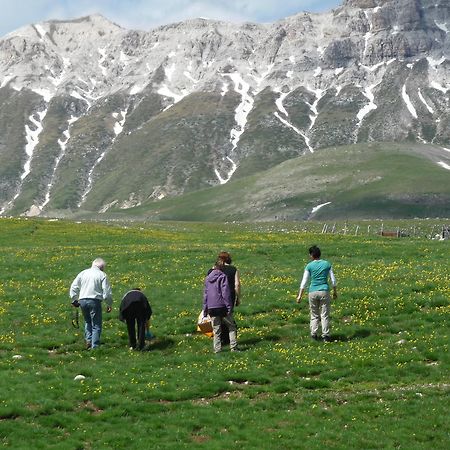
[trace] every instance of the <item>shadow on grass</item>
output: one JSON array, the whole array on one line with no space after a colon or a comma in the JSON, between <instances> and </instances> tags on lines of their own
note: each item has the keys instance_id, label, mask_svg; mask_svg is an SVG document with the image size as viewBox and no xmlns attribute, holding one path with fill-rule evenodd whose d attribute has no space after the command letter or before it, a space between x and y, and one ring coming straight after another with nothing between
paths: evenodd
<instances>
[{"instance_id":1,"label":"shadow on grass","mask_svg":"<svg viewBox=\"0 0 450 450\"><path fill-rule=\"evenodd\" d=\"M332 335L332 341L345 342L357 339L366 338L370 336L372 334L370 330L366 329L359 329L361 330L356 330L352 335L348 336L344 334L340 333Z\"/></svg>"},{"instance_id":2,"label":"shadow on grass","mask_svg":"<svg viewBox=\"0 0 450 450\"><path fill-rule=\"evenodd\" d=\"M240 347L245 347L247 348L261 343L266 341L269 342L277 342L281 340L280 336L272 335L266 335L268 336L263 336L259 337L238 339L239 348Z\"/></svg>"},{"instance_id":3,"label":"shadow on grass","mask_svg":"<svg viewBox=\"0 0 450 450\"><path fill-rule=\"evenodd\" d=\"M165 350L174 346L175 345L175 341L173 339L169 338L153 338L144 349L143 351Z\"/></svg>"}]
</instances>

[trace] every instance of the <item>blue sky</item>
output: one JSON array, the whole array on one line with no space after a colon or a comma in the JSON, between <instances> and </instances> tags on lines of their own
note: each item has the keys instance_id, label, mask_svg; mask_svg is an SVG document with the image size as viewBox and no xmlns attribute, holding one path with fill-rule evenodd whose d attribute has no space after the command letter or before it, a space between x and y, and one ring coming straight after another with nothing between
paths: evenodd
<instances>
[{"instance_id":1,"label":"blue sky","mask_svg":"<svg viewBox=\"0 0 450 450\"><path fill-rule=\"evenodd\" d=\"M126 28L148 30L160 25L195 17L203 17L238 22L246 21L259 22L271 22L303 11L318 12L329 10L342 4L343 0L165 0L161 1L151 0L0 0L0 37L25 25L52 19L70 19L94 13L99 13L111 20Z\"/></svg>"}]
</instances>

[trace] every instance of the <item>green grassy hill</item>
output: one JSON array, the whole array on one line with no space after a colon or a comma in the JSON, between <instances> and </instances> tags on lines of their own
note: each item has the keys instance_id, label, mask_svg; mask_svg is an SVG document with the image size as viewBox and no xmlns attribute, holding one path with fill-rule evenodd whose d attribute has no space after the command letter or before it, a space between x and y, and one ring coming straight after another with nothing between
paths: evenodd
<instances>
[{"instance_id":1,"label":"green grassy hill","mask_svg":"<svg viewBox=\"0 0 450 450\"><path fill-rule=\"evenodd\" d=\"M284 162L269 170L231 181L227 184L194 192L178 197L155 202L148 202L139 207L125 211L109 211L105 217L118 218L147 218L156 220L239 221L295 220L316 219L322 220L355 218L450 217L450 172L437 164L440 158L448 158L443 150L438 147L414 143L396 144L374 143L329 148ZM331 202L313 214L312 209L327 202Z\"/></svg>"},{"instance_id":2,"label":"green grassy hill","mask_svg":"<svg viewBox=\"0 0 450 450\"><path fill-rule=\"evenodd\" d=\"M317 224L230 224L164 223L113 226L57 221L0 219L0 440L4 449L29 449L247 449L447 449L448 443L449 348L448 325L450 291L448 257L450 243L423 239L390 239L377 236L323 235L313 232ZM220 250L230 251L243 279L242 303L235 311L241 352L213 355L211 339L194 332L201 305L204 275ZM103 344L97 351L85 351L82 329L71 327L73 308L69 305L68 290L73 278L97 256L104 256L113 291L113 313L104 313ZM295 301L299 280L307 259L307 248L314 243L321 245L324 257L331 261L338 281L338 299L332 303L332 343L316 342L309 338L309 312L306 300L298 305ZM138 284L149 297L154 313L151 328L156 337L144 352L129 352L125 325L118 320L118 306L123 293ZM417 228L433 221L416 222ZM84 381L75 381L77 375L84 375Z\"/></svg>"}]
</instances>

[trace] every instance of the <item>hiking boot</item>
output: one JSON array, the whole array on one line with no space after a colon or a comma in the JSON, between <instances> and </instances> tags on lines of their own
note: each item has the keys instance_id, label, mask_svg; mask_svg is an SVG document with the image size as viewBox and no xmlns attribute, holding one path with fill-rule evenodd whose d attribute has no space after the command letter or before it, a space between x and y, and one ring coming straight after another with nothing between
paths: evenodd
<instances>
[{"instance_id":1,"label":"hiking boot","mask_svg":"<svg viewBox=\"0 0 450 450\"><path fill-rule=\"evenodd\" d=\"M332 342L332 340L330 336L323 336L322 340L325 342Z\"/></svg>"},{"instance_id":2,"label":"hiking boot","mask_svg":"<svg viewBox=\"0 0 450 450\"><path fill-rule=\"evenodd\" d=\"M312 340L318 341L319 339L320 338L316 335L311 335L311 339L314 339Z\"/></svg>"},{"instance_id":3,"label":"hiking boot","mask_svg":"<svg viewBox=\"0 0 450 450\"><path fill-rule=\"evenodd\" d=\"M85 343L85 347L88 351L91 347L91 343L90 341L86 341Z\"/></svg>"}]
</instances>

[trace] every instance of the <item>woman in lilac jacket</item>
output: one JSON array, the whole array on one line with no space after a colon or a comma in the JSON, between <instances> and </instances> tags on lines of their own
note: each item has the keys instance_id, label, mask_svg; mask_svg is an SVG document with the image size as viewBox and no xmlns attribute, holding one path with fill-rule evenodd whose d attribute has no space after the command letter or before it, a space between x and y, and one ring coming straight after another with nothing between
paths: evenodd
<instances>
[{"instance_id":1,"label":"woman in lilac jacket","mask_svg":"<svg viewBox=\"0 0 450 450\"><path fill-rule=\"evenodd\" d=\"M203 312L210 315L212 324L214 337L213 342L214 353L218 353L222 351L221 337L223 324L228 327L231 351L238 351L237 346L237 327L233 317L233 302L227 276L222 272L223 262L219 260L216 264L214 268L205 279L205 283L203 305Z\"/></svg>"}]
</instances>

